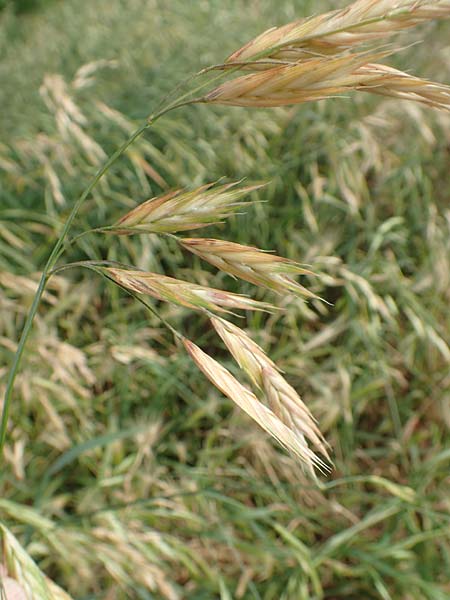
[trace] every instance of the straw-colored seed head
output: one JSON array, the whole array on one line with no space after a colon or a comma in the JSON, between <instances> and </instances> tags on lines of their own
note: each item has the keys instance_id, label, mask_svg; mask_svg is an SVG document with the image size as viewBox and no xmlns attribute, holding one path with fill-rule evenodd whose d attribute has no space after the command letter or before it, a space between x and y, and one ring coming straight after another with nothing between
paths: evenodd
<instances>
[{"instance_id":1,"label":"straw-colored seed head","mask_svg":"<svg viewBox=\"0 0 450 600\"><path fill-rule=\"evenodd\" d=\"M240 367L247 373L254 385L264 392L270 407L281 421L295 431L304 436L325 456L329 458L326 448L326 443L318 427L314 418L293 387L289 385L273 362L257 344L243 331L233 324L220 318L210 318L213 326Z\"/></svg>"},{"instance_id":2,"label":"straw-colored seed head","mask_svg":"<svg viewBox=\"0 0 450 600\"><path fill-rule=\"evenodd\" d=\"M295 104L326 98L343 92L356 90L421 102L429 106L444 109L450 109L450 87L412 76L387 66L370 62L375 58L384 57L386 53L371 54L345 55L334 58L317 58L286 66L273 68L259 73L239 77L226 82L211 92L206 98L207 102L247 107L271 107Z\"/></svg>"},{"instance_id":3,"label":"straw-colored seed head","mask_svg":"<svg viewBox=\"0 0 450 600\"><path fill-rule=\"evenodd\" d=\"M264 287L280 293L285 292L308 297L316 297L315 295L293 280L292 276L302 274L313 274L297 263L251 246L246 246L231 242L207 238L183 238L180 243L185 248L224 272L247 281L255 285Z\"/></svg>"},{"instance_id":4,"label":"straw-colored seed head","mask_svg":"<svg viewBox=\"0 0 450 600\"><path fill-rule=\"evenodd\" d=\"M314 56L336 54L362 44L383 38L432 19L450 17L450 0L358 0L347 7L312 17L299 20L280 27L270 29L248 43L229 57L228 62L232 63L237 62L250 61L262 55L267 59L294 62L308 59ZM267 68L262 60L246 67L253 69L262 69Z\"/></svg>"},{"instance_id":5,"label":"straw-colored seed head","mask_svg":"<svg viewBox=\"0 0 450 600\"><path fill-rule=\"evenodd\" d=\"M293 387L289 385L279 372L278 370L268 366L264 366L262 370L262 377L265 394L270 407L278 417L292 429L305 436L326 458L330 460L325 440L309 410L303 402Z\"/></svg>"},{"instance_id":6,"label":"straw-colored seed head","mask_svg":"<svg viewBox=\"0 0 450 600\"><path fill-rule=\"evenodd\" d=\"M220 391L234 402L285 448L299 458L312 472L314 466L322 471L327 471L328 467L306 444L303 437L283 423L273 411L260 402L256 396L237 381L229 371L189 340L184 339L183 342L186 349L198 367L204 374Z\"/></svg>"},{"instance_id":7,"label":"straw-colored seed head","mask_svg":"<svg viewBox=\"0 0 450 600\"><path fill-rule=\"evenodd\" d=\"M358 72L359 68L388 54L384 52L375 54L351 54L330 58L315 58L307 61L269 69L259 73L239 77L226 82L210 92L205 98L206 102L246 107L273 107L296 104L323 99L337 94L356 89L358 85L363 84L367 75L363 72Z\"/></svg>"},{"instance_id":8,"label":"straw-colored seed head","mask_svg":"<svg viewBox=\"0 0 450 600\"><path fill-rule=\"evenodd\" d=\"M147 294L157 299L193 309L204 309L219 312L230 312L226 309L256 310L271 311L275 309L272 305L254 300L244 295L230 293L222 290L202 286L181 280L154 273L108 267L103 269L107 276L123 287L137 293Z\"/></svg>"},{"instance_id":9,"label":"straw-colored seed head","mask_svg":"<svg viewBox=\"0 0 450 600\"><path fill-rule=\"evenodd\" d=\"M262 373L264 367L278 368L257 344L243 331L238 327L228 321L217 318L211 318L211 323L240 367L247 373L254 385L261 389L263 388Z\"/></svg>"},{"instance_id":10,"label":"straw-colored seed head","mask_svg":"<svg viewBox=\"0 0 450 600\"><path fill-rule=\"evenodd\" d=\"M388 66L379 64L368 64L358 70L365 75L366 81L361 83L358 89L372 93L394 97L406 100L410 100L422 103L435 108L450 110L450 86L445 85L425 80L408 74Z\"/></svg>"},{"instance_id":11,"label":"straw-colored seed head","mask_svg":"<svg viewBox=\"0 0 450 600\"><path fill-rule=\"evenodd\" d=\"M240 201L244 196L261 187L260 185L237 187L237 182L214 187L213 182L190 191L175 190L163 195L149 200L139 205L120 219L116 225L119 233L126 234L147 232L160 233L172 233L204 227L216 223L229 216L247 203Z\"/></svg>"}]
</instances>

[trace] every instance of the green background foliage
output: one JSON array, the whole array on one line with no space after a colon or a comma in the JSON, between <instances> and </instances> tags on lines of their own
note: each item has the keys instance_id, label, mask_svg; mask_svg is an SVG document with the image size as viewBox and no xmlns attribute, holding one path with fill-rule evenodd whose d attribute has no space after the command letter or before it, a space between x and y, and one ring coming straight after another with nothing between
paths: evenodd
<instances>
[{"instance_id":1,"label":"green background foliage","mask_svg":"<svg viewBox=\"0 0 450 600\"><path fill-rule=\"evenodd\" d=\"M332 305L266 295L285 309L274 316L249 315L240 322L280 365L317 418L334 452L335 471L318 487L305 478L299 467L203 379L160 324L127 296L86 272L69 272L53 278L39 314L16 388L8 436L6 468L0 472L0 518L11 528L44 571L77 598L242 598L272 600L341 599L443 600L450 595L449 493L450 225L448 176L450 116L391 100L355 95L282 110L252 110L195 106L168 114L115 166L81 211L74 233L113 222L129 208L168 187L193 186L221 178L271 182L248 212L203 233L266 248L312 266L319 276L302 281ZM9 6L0 15L0 271L0 387L4 382L36 278L72 204L102 159L126 138L126 128L150 112L158 99L181 79L207 65L219 62L259 31L333 6L331 2L253 1L69 0L37 4L36 9L21 15ZM92 235L67 250L67 260L105 258L263 298L250 285L234 282L180 251L171 241L148 236L119 240ZM402 38L405 48L411 40L425 40L391 60L403 69L444 82L450 80L448 56L449 23L438 23L417 29ZM81 136L58 129L58 116L39 91L47 74L61 75L67 92L84 116ZM234 371L232 363L204 318L181 308L159 306L163 316ZM75 83L79 67L93 61L102 61L84 87ZM47 91L62 80L46 79Z\"/></svg>"}]
</instances>

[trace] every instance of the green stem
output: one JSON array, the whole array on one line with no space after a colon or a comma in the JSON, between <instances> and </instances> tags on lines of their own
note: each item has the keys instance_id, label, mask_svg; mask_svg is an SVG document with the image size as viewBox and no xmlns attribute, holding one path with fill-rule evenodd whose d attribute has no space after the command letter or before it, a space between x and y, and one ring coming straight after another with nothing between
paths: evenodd
<instances>
[{"instance_id":1,"label":"green stem","mask_svg":"<svg viewBox=\"0 0 450 600\"><path fill-rule=\"evenodd\" d=\"M200 102L204 99L195 99L186 100L184 96L175 102L148 117L144 123L115 151L98 171L93 179L75 203L69 215L45 265L29 312L26 319L18 345L8 377L4 399L0 428L0 461L2 456L6 435L7 427L14 384L29 335L48 279L53 268L64 251L64 243L74 220L78 213L80 208L99 181L109 169L124 153L129 146L149 127L157 120L170 111L180 107Z\"/></svg>"},{"instance_id":2,"label":"green stem","mask_svg":"<svg viewBox=\"0 0 450 600\"><path fill-rule=\"evenodd\" d=\"M8 377L4 399L0 428L0 456L1 458L5 440L13 388L28 337L50 273L64 248L64 241L80 208L93 189L106 172L136 139L157 119L168 110L166 110L151 117L140 126L121 147L116 150L99 170L93 179L75 203L69 215L45 265L29 312L27 316Z\"/></svg>"}]
</instances>

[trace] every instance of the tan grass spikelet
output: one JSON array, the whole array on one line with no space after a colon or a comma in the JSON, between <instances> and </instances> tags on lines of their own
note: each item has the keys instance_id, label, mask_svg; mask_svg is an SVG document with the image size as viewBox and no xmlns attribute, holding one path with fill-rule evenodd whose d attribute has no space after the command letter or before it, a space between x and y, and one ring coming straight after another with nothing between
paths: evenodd
<instances>
[{"instance_id":1,"label":"tan grass spikelet","mask_svg":"<svg viewBox=\"0 0 450 600\"><path fill-rule=\"evenodd\" d=\"M213 183L206 184L191 191L176 190L144 202L122 217L117 223L118 233L127 234L138 232L171 233L199 228L218 223L235 212L247 203L240 201L242 197L262 187L261 185L256 185L241 187L236 187L239 182L217 186ZM121 230L121 226L127 228Z\"/></svg>"},{"instance_id":2,"label":"tan grass spikelet","mask_svg":"<svg viewBox=\"0 0 450 600\"><path fill-rule=\"evenodd\" d=\"M204 101L210 103L247 107L276 107L320 100L353 90L370 78L370 74L359 71L360 67L386 56L389 52L346 54L341 56L329 58L316 58L303 62L268 69L259 73L241 76L225 82L207 94Z\"/></svg>"},{"instance_id":3,"label":"tan grass spikelet","mask_svg":"<svg viewBox=\"0 0 450 600\"><path fill-rule=\"evenodd\" d=\"M450 108L450 86L430 81L410 75L394 68L380 64L369 64L360 68L359 72L364 73L367 77L366 82L360 84L358 89L363 91L422 103L435 108L449 110Z\"/></svg>"},{"instance_id":4,"label":"tan grass spikelet","mask_svg":"<svg viewBox=\"0 0 450 600\"><path fill-rule=\"evenodd\" d=\"M277 310L272 305L254 300L244 295L236 294L217 289L202 286L185 281L154 273L132 270L107 267L101 269L109 277L124 288L137 293L149 295L157 299L197 310L204 309L215 312L229 312L230 309L272 311Z\"/></svg>"},{"instance_id":5,"label":"tan grass spikelet","mask_svg":"<svg viewBox=\"0 0 450 600\"><path fill-rule=\"evenodd\" d=\"M210 381L225 395L235 403L254 420L282 446L300 459L308 468L313 473L313 466L322 471L327 471L328 467L306 444L303 437L299 435L282 422L273 411L260 402L256 396L235 379L233 375L219 363L190 341L184 338L183 343L187 351L197 366Z\"/></svg>"},{"instance_id":6,"label":"tan grass spikelet","mask_svg":"<svg viewBox=\"0 0 450 600\"><path fill-rule=\"evenodd\" d=\"M216 267L223 272L247 281L255 285L265 287L279 293L291 293L305 297L316 298L318 297L291 278L296 275L313 273L295 262L251 246L246 246L232 242L208 238L184 238L179 241L183 247Z\"/></svg>"},{"instance_id":7,"label":"tan grass spikelet","mask_svg":"<svg viewBox=\"0 0 450 600\"><path fill-rule=\"evenodd\" d=\"M293 62L310 58L314 56L335 54L372 41L378 40L432 19L445 18L450 16L450 0L358 0L349 6L312 17L304 18L280 27L271 28L246 44L227 59L229 63L250 61L263 54L265 60L270 59ZM245 68L258 69L268 68L263 60Z\"/></svg>"},{"instance_id":8,"label":"tan grass spikelet","mask_svg":"<svg viewBox=\"0 0 450 600\"><path fill-rule=\"evenodd\" d=\"M329 456L326 447L326 443L313 416L293 387L288 384L273 361L264 352L243 330L231 323L220 318L211 318L211 323L240 367L246 372L255 386L264 392L270 407L277 417L291 429L301 435L305 436L329 460Z\"/></svg>"},{"instance_id":9,"label":"tan grass spikelet","mask_svg":"<svg viewBox=\"0 0 450 600\"><path fill-rule=\"evenodd\" d=\"M421 79L385 65L372 63L372 58L386 56L387 51L376 55L361 54L353 55L345 55L335 58L320 58L285 66L273 68L259 73L243 76L226 82L208 94L205 99L206 102L246 107L272 107L296 104L323 99L348 91L362 91L419 102L435 108L450 109L450 86Z\"/></svg>"},{"instance_id":10,"label":"tan grass spikelet","mask_svg":"<svg viewBox=\"0 0 450 600\"><path fill-rule=\"evenodd\" d=\"M316 421L293 387L287 382L278 370L265 365L262 369L262 378L265 395L268 401L270 407L277 416L293 430L302 435L307 439L329 460L331 460L327 449L327 444L317 425Z\"/></svg>"}]
</instances>

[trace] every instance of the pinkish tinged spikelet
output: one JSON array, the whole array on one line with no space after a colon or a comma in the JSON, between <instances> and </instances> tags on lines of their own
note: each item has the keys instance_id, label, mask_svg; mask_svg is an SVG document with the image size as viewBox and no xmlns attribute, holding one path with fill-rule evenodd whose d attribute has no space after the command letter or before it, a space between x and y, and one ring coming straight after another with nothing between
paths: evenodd
<instances>
[{"instance_id":1,"label":"pinkish tinged spikelet","mask_svg":"<svg viewBox=\"0 0 450 600\"><path fill-rule=\"evenodd\" d=\"M171 233L204 227L216 223L229 216L247 203L240 201L242 197L262 187L261 185L256 185L237 188L237 182L214 187L211 183L189 191L176 190L149 200L139 205L120 219L116 225L118 234L127 234L147 232L160 233Z\"/></svg>"},{"instance_id":2,"label":"pinkish tinged spikelet","mask_svg":"<svg viewBox=\"0 0 450 600\"><path fill-rule=\"evenodd\" d=\"M123 287L137 293L147 294L155 298L193 309L204 309L217 312L230 312L225 309L257 310L268 311L277 310L272 305L254 300L246 296L227 292L217 289L206 287L158 274L134 270L114 268L103 268L102 270L112 279Z\"/></svg>"},{"instance_id":3,"label":"pinkish tinged spikelet","mask_svg":"<svg viewBox=\"0 0 450 600\"><path fill-rule=\"evenodd\" d=\"M292 276L302 274L313 274L298 264L285 258L277 256L254 247L241 245L236 243L221 240L206 238L183 238L180 242L184 248L195 254L224 272L247 281L255 285L265 287L280 293L287 292L301 296L312 297L317 297L291 278Z\"/></svg>"},{"instance_id":4,"label":"pinkish tinged spikelet","mask_svg":"<svg viewBox=\"0 0 450 600\"><path fill-rule=\"evenodd\" d=\"M184 339L183 343L186 349L198 367L204 374L220 391L234 402L252 418L268 433L273 437L285 448L296 456L313 472L313 466L322 471L327 471L328 467L313 451L309 449L302 436L285 425L273 411L260 402L256 396L236 380L229 371L189 340Z\"/></svg>"},{"instance_id":5,"label":"pinkish tinged spikelet","mask_svg":"<svg viewBox=\"0 0 450 600\"><path fill-rule=\"evenodd\" d=\"M380 53L376 55L346 55L333 58L317 58L286 66L274 68L250 75L239 77L226 82L208 94L205 99L206 102L246 107L272 107L296 104L323 99L348 91L358 90L421 102L429 106L444 109L450 109L450 86L427 81L407 74L387 66L372 63L372 59L382 57L387 53Z\"/></svg>"},{"instance_id":6,"label":"pinkish tinged spikelet","mask_svg":"<svg viewBox=\"0 0 450 600\"><path fill-rule=\"evenodd\" d=\"M375 54L351 54L330 58L316 58L308 61L280 67L272 68L259 73L239 77L226 82L210 92L205 98L205 102L247 107L274 107L320 100L344 92L354 90L358 85L363 84L367 76L363 73L358 72L359 68L374 60L386 55L385 52Z\"/></svg>"},{"instance_id":7,"label":"pinkish tinged spikelet","mask_svg":"<svg viewBox=\"0 0 450 600\"><path fill-rule=\"evenodd\" d=\"M299 20L277 28L270 29L248 43L229 57L230 66L235 62L249 61L263 55L265 59L273 59L283 61L294 62L325 54L336 54L362 44L389 36L402 30L432 19L450 17L450 0L358 0L347 7L316 16ZM265 63L254 63L246 68L257 69L266 69Z\"/></svg>"}]
</instances>

